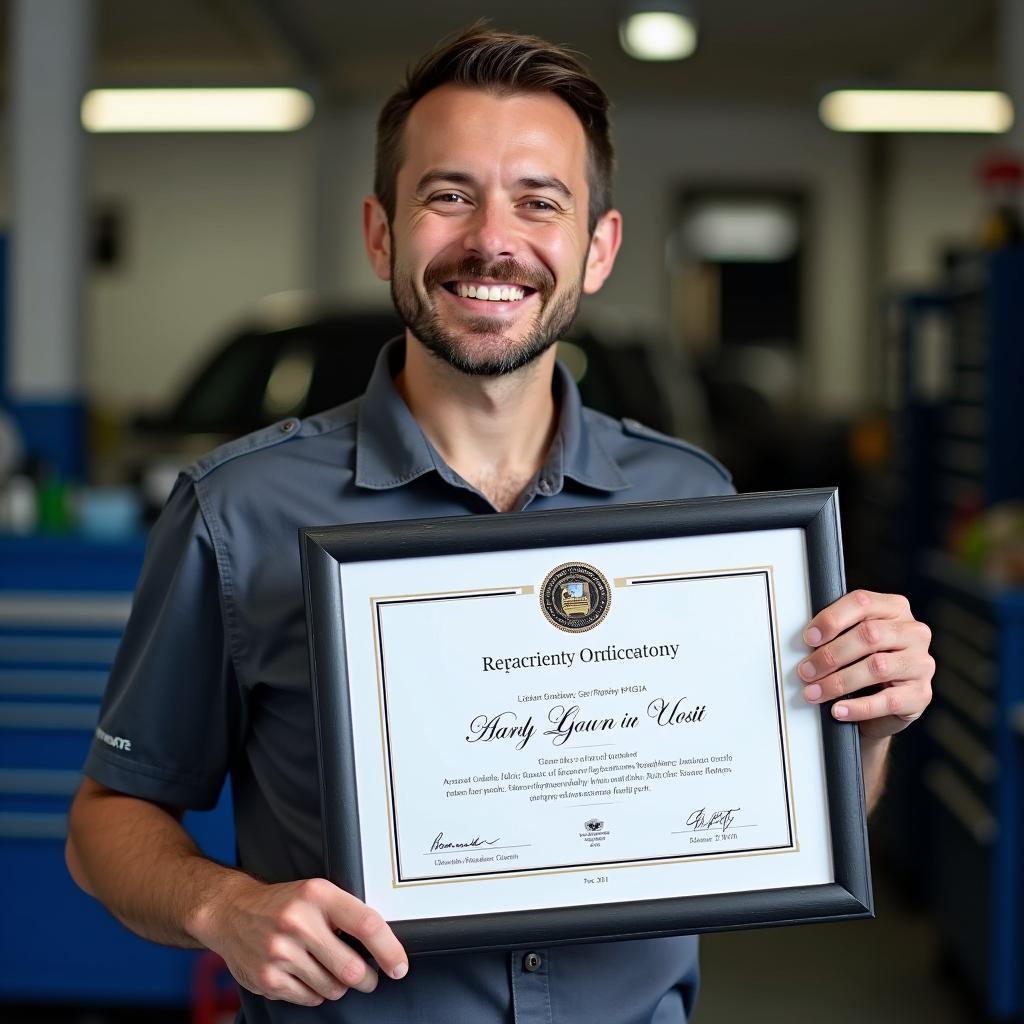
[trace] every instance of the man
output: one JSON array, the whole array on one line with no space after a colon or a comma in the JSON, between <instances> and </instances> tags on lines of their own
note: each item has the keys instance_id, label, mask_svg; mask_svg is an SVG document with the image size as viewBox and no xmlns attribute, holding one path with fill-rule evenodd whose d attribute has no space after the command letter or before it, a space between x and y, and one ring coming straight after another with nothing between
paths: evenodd
<instances>
[{"instance_id":1,"label":"man","mask_svg":"<svg viewBox=\"0 0 1024 1024\"><path fill-rule=\"evenodd\" d=\"M612 156L605 95L571 56L541 40L473 28L424 58L380 115L375 193L364 205L368 257L408 327L404 339L385 349L364 398L301 423L293 420L228 445L197 462L182 476L154 533L82 786L72 808L67 854L71 874L127 925L151 940L220 952L243 989L246 1022L308 1020L308 1006L330 1021L685 1021L696 991L696 942L690 937L421 959L414 966L377 912L321 878L319 806L296 532L300 525L580 506L729 493L729 476L712 458L683 443L582 409L572 381L555 364L553 343L572 321L581 295L597 292L612 269L621 238L621 219L610 203ZM808 701L840 698L832 714L859 724L869 801L880 792L888 738L920 714L929 700L928 632L900 597L857 592L815 616L804 636L813 650L801 667ZM203 859L179 823L183 809L211 807L228 772L232 776L240 870ZM371 954L379 973L336 933L355 937ZM878 693L853 695L880 682Z\"/></svg>"}]
</instances>

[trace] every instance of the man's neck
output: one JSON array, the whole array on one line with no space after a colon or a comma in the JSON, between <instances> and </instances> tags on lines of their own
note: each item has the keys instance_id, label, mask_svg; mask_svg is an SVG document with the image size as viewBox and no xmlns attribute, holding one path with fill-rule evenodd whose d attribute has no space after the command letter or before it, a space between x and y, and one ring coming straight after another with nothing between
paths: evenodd
<instances>
[{"instance_id":1,"label":"man's neck","mask_svg":"<svg viewBox=\"0 0 1024 1024\"><path fill-rule=\"evenodd\" d=\"M430 353L421 343L407 334L405 365L394 383L429 441L456 472L485 495L499 512L515 509L523 491L543 464L557 429L557 410L551 389L555 354L553 347L528 366L512 374L499 377L472 376L461 373Z\"/></svg>"}]
</instances>

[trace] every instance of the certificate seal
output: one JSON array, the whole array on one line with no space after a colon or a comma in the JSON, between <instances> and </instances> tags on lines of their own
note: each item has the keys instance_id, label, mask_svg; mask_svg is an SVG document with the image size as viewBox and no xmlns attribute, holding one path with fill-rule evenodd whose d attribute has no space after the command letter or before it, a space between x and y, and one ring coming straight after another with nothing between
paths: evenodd
<instances>
[{"instance_id":1,"label":"certificate seal","mask_svg":"<svg viewBox=\"0 0 1024 1024\"><path fill-rule=\"evenodd\" d=\"M610 609L611 593L608 580L594 567L582 562L569 562L558 566L546 575L540 590L540 605L545 616L553 626L567 632L583 632L593 629L604 619Z\"/></svg>"},{"instance_id":2,"label":"certificate seal","mask_svg":"<svg viewBox=\"0 0 1024 1024\"><path fill-rule=\"evenodd\" d=\"M592 818L584 822L584 832L579 833L579 836L590 849L597 848L603 844L610 834L610 830L604 821L596 818Z\"/></svg>"}]
</instances>

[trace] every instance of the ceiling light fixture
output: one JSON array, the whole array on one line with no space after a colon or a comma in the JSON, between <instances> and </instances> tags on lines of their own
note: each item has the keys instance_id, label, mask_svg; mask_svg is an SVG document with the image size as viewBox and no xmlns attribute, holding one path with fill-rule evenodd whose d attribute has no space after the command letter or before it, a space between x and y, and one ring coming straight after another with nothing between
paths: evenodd
<instances>
[{"instance_id":1,"label":"ceiling light fixture","mask_svg":"<svg viewBox=\"0 0 1024 1024\"><path fill-rule=\"evenodd\" d=\"M650 61L666 61L681 60L691 55L697 47L697 22L693 9L687 5L669 0L653 0L653 2L636 5L619 21L619 41L627 54L639 60Z\"/></svg>"},{"instance_id":2,"label":"ceiling light fixture","mask_svg":"<svg viewBox=\"0 0 1024 1024\"><path fill-rule=\"evenodd\" d=\"M875 89L847 89L829 92L819 103L819 116L826 126L836 131L867 132L999 133L1007 131L1013 123L1014 115L1012 102L1004 92L967 90Z\"/></svg>"},{"instance_id":3,"label":"ceiling light fixture","mask_svg":"<svg viewBox=\"0 0 1024 1024\"><path fill-rule=\"evenodd\" d=\"M99 89L88 92L81 103L82 125L90 132L280 132L298 130L307 124L313 116L314 104L308 93L294 88L193 88L171 89L146 88L142 89Z\"/></svg>"},{"instance_id":4,"label":"ceiling light fixture","mask_svg":"<svg viewBox=\"0 0 1024 1024\"><path fill-rule=\"evenodd\" d=\"M708 200L694 209L681 226L682 238L688 252L698 259L709 262L780 262L792 257L798 248L800 230L795 212L780 203L736 200Z\"/></svg>"}]
</instances>

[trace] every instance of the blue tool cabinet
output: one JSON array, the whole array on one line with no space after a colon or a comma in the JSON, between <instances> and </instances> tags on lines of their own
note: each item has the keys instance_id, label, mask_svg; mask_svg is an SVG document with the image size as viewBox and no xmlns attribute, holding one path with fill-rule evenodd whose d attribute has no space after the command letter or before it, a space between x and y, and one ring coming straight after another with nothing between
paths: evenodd
<instances>
[{"instance_id":1,"label":"blue tool cabinet","mask_svg":"<svg viewBox=\"0 0 1024 1024\"><path fill-rule=\"evenodd\" d=\"M1024 1001L1024 731L1024 591L995 591L946 556L934 554L925 558L924 571L932 587L926 614L934 629L934 652L937 664L933 704L924 720L929 746L921 775L928 794L927 857L922 866L927 879L929 901L946 950L982 998L988 1014L995 1020L1018 1020Z\"/></svg>"},{"instance_id":2,"label":"blue tool cabinet","mask_svg":"<svg viewBox=\"0 0 1024 1024\"><path fill-rule=\"evenodd\" d=\"M95 726L103 687L126 618L144 550L144 537L115 543L56 537L0 537L0 896L0 1018L3 1003L47 1002L187 1006L196 952L158 947L135 937L72 883L63 861L66 815ZM205 852L229 864L235 858L229 799L226 792L214 812L186 815L185 824Z\"/></svg>"},{"instance_id":3,"label":"blue tool cabinet","mask_svg":"<svg viewBox=\"0 0 1024 1024\"><path fill-rule=\"evenodd\" d=\"M1008 1022L1024 1019L1024 617L1024 590L998 587L943 552L971 512L1024 494L1024 246L964 259L938 290L901 297L894 335L897 467L904 489L892 510L908 591L918 615L933 627L936 668L933 704L895 765L900 824L894 828L895 848L902 867L914 864L951 965L972 987L988 1019Z\"/></svg>"}]
</instances>

